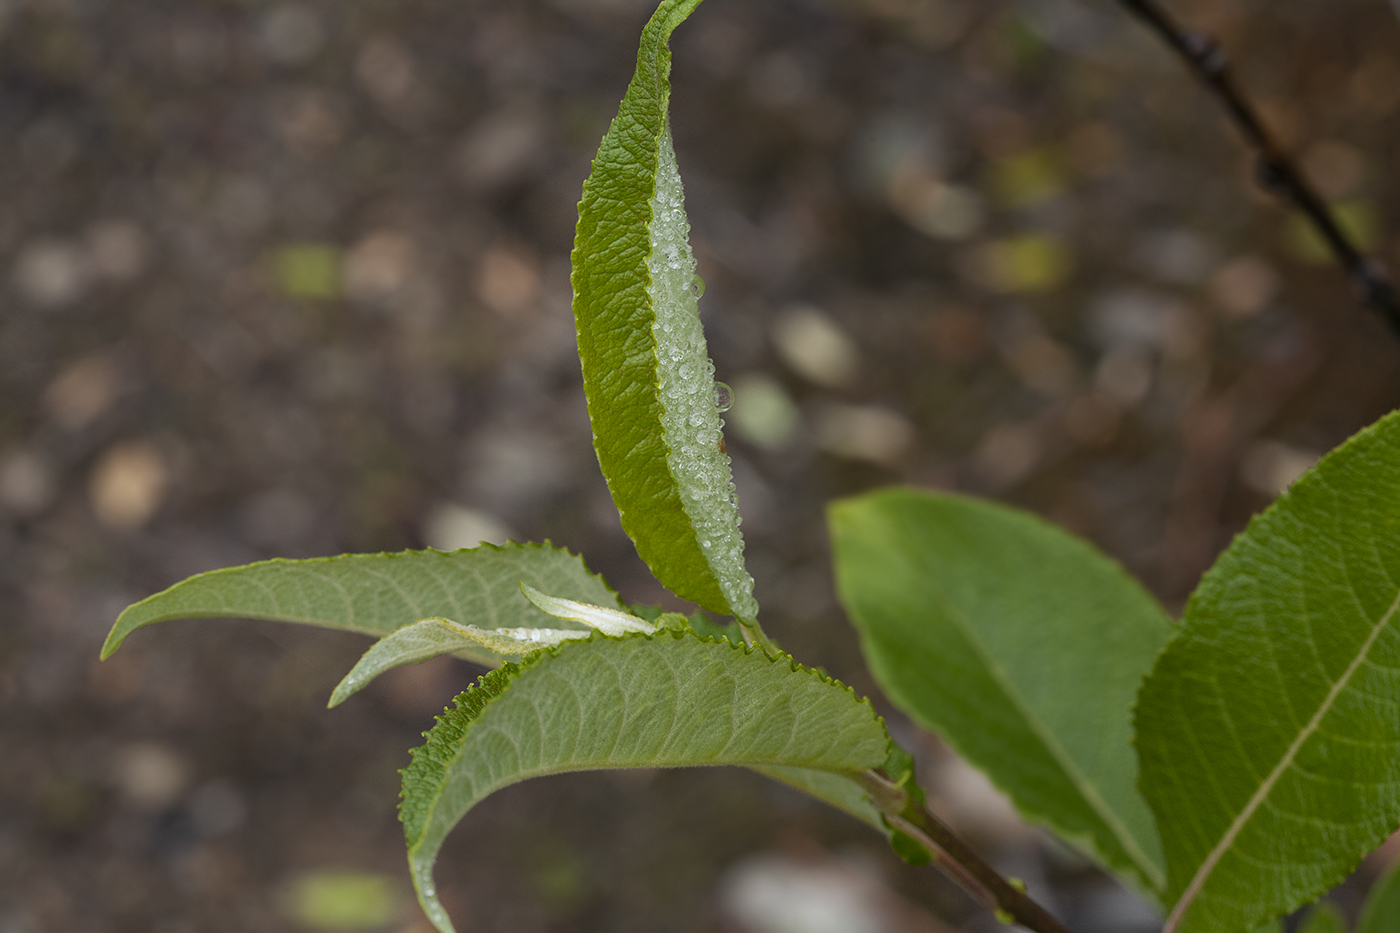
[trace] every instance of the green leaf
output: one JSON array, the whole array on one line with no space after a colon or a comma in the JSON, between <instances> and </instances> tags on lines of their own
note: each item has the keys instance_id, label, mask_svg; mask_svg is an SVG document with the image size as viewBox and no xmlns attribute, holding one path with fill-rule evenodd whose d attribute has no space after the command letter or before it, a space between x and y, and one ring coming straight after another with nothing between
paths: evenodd
<instances>
[{"instance_id":1,"label":"green leaf","mask_svg":"<svg viewBox=\"0 0 1400 933\"><path fill-rule=\"evenodd\" d=\"M1149 891L1160 893L1166 879L1153 817L1135 789L1137 769L1130 743L1130 707L1140 680L1170 636L1170 621L1159 605L1119 567L1084 542L1035 517L994 504L924 491L892 489L836 503L829 511L838 593L861 634L866 659L888 697L924 727L934 730L1009 795L1022 814L1087 847L1106 865Z\"/></svg>"},{"instance_id":2,"label":"green leaf","mask_svg":"<svg viewBox=\"0 0 1400 933\"><path fill-rule=\"evenodd\" d=\"M558 621L532 606L520 593L521 580L550 593L610 607L622 607L618 597L601 578L591 573L580 558L548 544L484 545L475 549L444 552L429 550L297 560L278 559L196 575L127 608L117 620L102 650L103 659L111 655L134 629L158 622L180 619L233 617L294 622L382 636L427 617L442 616L487 628L529 627L588 630L584 624ZM491 666L503 658L481 647L454 649L455 653Z\"/></svg>"},{"instance_id":3,"label":"green leaf","mask_svg":"<svg viewBox=\"0 0 1400 933\"><path fill-rule=\"evenodd\" d=\"M858 819L887 836L890 832L882 819L880 812L871 801L860 784L848 776L833 772L791 767L766 767L752 766L752 770L772 779L786 784Z\"/></svg>"},{"instance_id":4,"label":"green leaf","mask_svg":"<svg viewBox=\"0 0 1400 933\"><path fill-rule=\"evenodd\" d=\"M698 611L687 618L688 625L693 632L702 637L709 637L730 641L736 644L743 644L743 636L737 625L730 624L726 625L715 622L704 611Z\"/></svg>"},{"instance_id":5,"label":"green leaf","mask_svg":"<svg viewBox=\"0 0 1400 933\"><path fill-rule=\"evenodd\" d=\"M634 604L628 608L632 614L651 622L670 628L687 628L698 636L731 641L736 644L745 644L743 635L738 625L732 624L722 624L715 621L703 610L699 610L687 616L676 613L668 613L660 606Z\"/></svg>"},{"instance_id":6,"label":"green leaf","mask_svg":"<svg viewBox=\"0 0 1400 933\"><path fill-rule=\"evenodd\" d=\"M676 594L714 612L729 613L751 624L758 614L746 568L728 457L723 449L713 372L699 318L694 259L690 251L682 188L668 126L670 34L701 0L664 0L643 31L635 75L584 184L572 264L577 337L596 452L625 529L657 579Z\"/></svg>"},{"instance_id":7,"label":"green leaf","mask_svg":"<svg viewBox=\"0 0 1400 933\"><path fill-rule=\"evenodd\" d=\"M328 704L330 708L339 705L382 673L396 666L419 663L444 654L454 654L473 658L484 650L493 657L518 658L542 647L570 639L589 638L589 631L542 628L485 629L440 618L430 618L402 627L374 644L335 688ZM507 635L533 635L533 645Z\"/></svg>"},{"instance_id":8,"label":"green leaf","mask_svg":"<svg viewBox=\"0 0 1400 933\"><path fill-rule=\"evenodd\" d=\"M846 774L789 767L752 767L754 771L791 786L861 820L887 837L898 854L912 864L926 864L932 858L920 843L898 830L894 830L868 796L861 784ZM887 759L881 767L897 787L910 794L921 807L924 802L924 793L915 780L913 756L891 740ZM731 642L743 644L730 637Z\"/></svg>"},{"instance_id":9,"label":"green leaf","mask_svg":"<svg viewBox=\"0 0 1400 933\"><path fill-rule=\"evenodd\" d=\"M1373 885L1364 907L1356 933L1394 933L1400 929L1400 864L1393 867Z\"/></svg>"},{"instance_id":10,"label":"green leaf","mask_svg":"<svg viewBox=\"0 0 1400 933\"><path fill-rule=\"evenodd\" d=\"M336 706L384 671L397 665L420 662L447 653L468 654L483 648L493 655L516 659L568 640L587 639L593 630L616 636L632 633L654 634L661 624L619 610L551 596L521 582L519 586L524 597L537 608L554 618L587 626L583 631L533 627L507 627L486 629L441 618L426 619L399 629L382 639L367 651L336 688L328 705ZM674 615L674 619L684 626L685 616Z\"/></svg>"},{"instance_id":11,"label":"green leaf","mask_svg":"<svg viewBox=\"0 0 1400 933\"><path fill-rule=\"evenodd\" d=\"M1178 634L1157 662L1139 695L1136 719L1142 790L1157 816L1167 860L1171 911L1166 930L1236 933L1315 899L1342 879L1400 823L1400 626L1400 415L1391 414L1326 457L1239 535L1206 575L1188 603Z\"/></svg>"},{"instance_id":12,"label":"green leaf","mask_svg":"<svg viewBox=\"0 0 1400 933\"><path fill-rule=\"evenodd\" d=\"M413 879L426 914L443 933L453 928L436 896L431 867L446 835L476 803L494 791L532 777L592 769L726 765L848 773L879 767L888 757L888 736L870 705L847 688L801 666L786 656L774 660L756 650L666 629L654 636L595 637L546 650L487 674L438 720L404 773L401 809ZM807 774L787 774L793 781L814 780ZM839 798L845 791L828 787Z\"/></svg>"},{"instance_id":13,"label":"green leaf","mask_svg":"<svg viewBox=\"0 0 1400 933\"><path fill-rule=\"evenodd\" d=\"M1341 913L1334 905L1324 902L1316 905L1307 915L1303 923L1298 929L1298 933L1347 933L1347 926ZM1276 929L1277 923L1269 925Z\"/></svg>"}]
</instances>

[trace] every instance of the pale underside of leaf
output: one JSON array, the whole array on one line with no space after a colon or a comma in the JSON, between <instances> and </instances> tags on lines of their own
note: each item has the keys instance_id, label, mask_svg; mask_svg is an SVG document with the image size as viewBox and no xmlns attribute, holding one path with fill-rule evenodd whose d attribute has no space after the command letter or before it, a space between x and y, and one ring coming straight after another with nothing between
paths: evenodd
<instances>
[{"instance_id":1,"label":"pale underside of leaf","mask_svg":"<svg viewBox=\"0 0 1400 933\"><path fill-rule=\"evenodd\" d=\"M522 594L535 606L552 617L566 621L577 622L608 635L618 636L631 633L651 634L655 632L656 625L624 611L553 596L542 592L522 582L521 587Z\"/></svg>"},{"instance_id":2,"label":"pale underside of leaf","mask_svg":"<svg viewBox=\"0 0 1400 933\"><path fill-rule=\"evenodd\" d=\"M1135 787L1136 765L1130 744L1130 706L1139 681L1170 636L1170 621L1159 605L1119 567L1081 541L1039 519L991 503L911 490L887 490L834 505L830 515L839 594L861 633L867 659L886 693L925 727L935 730L1007 794L1023 814L1081 845L1148 894L1161 898L1166 871L1152 817Z\"/></svg>"},{"instance_id":3,"label":"pale underside of leaf","mask_svg":"<svg viewBox=\"0 0 1400 933\"><path fill-rule=\"evenodd\" d=\"M799 769L850 774L882 765L888 754L888 735L870 705L846 688L783 658L774 660L753 649L669 629L655 636L603 637L568 643L490 673L440 719L404 774L403 817L413 878L423 907L439 930L451 931L451 924L436 897L431 868L445 836L473 805L496 790L529 778L575 771L613 768L735 765L775 770L772 774L859 814L862 808L847 785L785 769Z\"/></svg>"},{"instance_id":4,"label":"pale underside of leaf","mask_svg":"<svg viewBox=\"0 0 1400 933\"><path fill-rule=\"evenodd\" d=\"M581 624L558 621L532 606L519 592L521 580L555 595L620 609L618 596L575 555L546 544L483 545L476 549L442 552L429 550L297 560L277 559L194 576L127 608L118 618L101 653L109 657L133 629L173 619L244 618L292 622L361 633L380 637L427 617L444 617L483 628L587 628ZM492 666L502 659L481 648L471 658Z\"/></svg>"},{"instance_id":5,"label":"pale underside of leaf","mask_svg":"<svg viewBox=\"0 0 1400 933\"><path fill-rule=\"evenodd\" d=\"M1400 417L1390 415L1328 456L1240 535L1207 575L1186 608L1180 631L1143 686L1136 713L1143 790L1158 817L1167 856L1173 908L1166 929L1191 933L1236 933L1309 902L1337 883L1400 822L1400 510Z\"/></svg>"},{"instance_id":6,"label":"pale underside of leaf","mask_svg":"<svg viewBox=\"0 0 1400 933\"><path fill-rule=\"evenodd\" d=\"M856 818L885 835L890 834L878 808L873 804L860 784L848 775L834 772L792 767L762 767L754 766L751 770L792 787Z\"/></svg>"},{"instance_id":7,"label":"pale underside of leaf","mask_svg":"<svg viewBox=\"0 0 1400 933\"><path fill-rule=\"evenodd\" d=\"M754 580L746 571L729 456L721 449L722 423L716 403L713 362L709 360L695 292L696 264L689 245L689 224L685 214L683 189L668 123L661 137L652 215L649 295L654 311L653 333L656 341L657 384L668 451L666 464L679 489L681 502L707 562L733 614L744 620L756 619L758 608L752 594Z\"/></svg>"},{"instance_id":8,"label":"pale underside of leaf","mask_svg":"<svg viewBox=\"0 0 1400 933\"><path fill-rule=\"evenodd\" d=\"M395 631L372 646L335 689L328 705L334 707L363 688L378 675L396 666L419 663L444 654L451 654L494 667L502 659L514 659L569 640L585 639L595 630L614 636L632 633L653 634L659 626L620 610L552 596L520 582L522 596L541 611L566 623L578 623L581 629L564 629L535 627L483 628L442 618L425 619Z\"/></svg>"},{"instance_id":9,"label":"pale underside of leaf","mask_svg":"<svg viewBox=\"0 0 1400 933\"><path fill-rule=\"evenodd\" d=\"M445 654L477 660L484 655L486 664L493 658L517 659L525 654L569 640L585 639L591 636L591 629L571 630L540 628L483 629L472 625L462 625L442 617L423 620L401 628L375 643L335 688L327 706L335 707L368 685L374 678L395 667L423 662Z\"/></svg>"}]
</instances>

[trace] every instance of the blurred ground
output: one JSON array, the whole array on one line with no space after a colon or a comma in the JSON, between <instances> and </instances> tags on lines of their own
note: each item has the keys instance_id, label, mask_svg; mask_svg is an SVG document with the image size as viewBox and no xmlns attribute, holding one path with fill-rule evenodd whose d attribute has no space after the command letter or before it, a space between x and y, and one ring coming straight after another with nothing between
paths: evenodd
<instances>
[{"instance_id":1,"label":"blurred ground","mask_svg":"<svg viewBox=\"0 0 1400 933\"><path fill-rule=\"evenodd\" d=\"M427 0L267 3L250 0L0 0L0 626L0 933L349 929L324 903L354 900L366 928L424 930L410 899L394 803L407 747L476 672L449 660L400 671L333 713L321 704L365 644L359 638L242 622L174 623L140 633L100 667L97 648L120 607L194 572L250 559L546 537L580 552L630 600L664 600L620 531L590 449L569 313L568 258L579 184L628 79L647 0ZM1100 543L1175 608L1228 537L1315 457L1400 402L1400 342L1366 311L1289 215L1255 192L1236 137L1180 66L1108 0L709 0L676 36L674 127L707 294L702 301L719 375L738 391L728 428L754 575L772 632L799 657L873 692L830 586L821 505L834 497L901 480L994 496L1044 514ZM822 904L844 931L987 930L996 925L931 872L904 868L861 826L744 773L579 775L513 787L476 810L447 847L438 879L461 930L792 930L794 905ZM1200 0L1173 6L1224 42L1249 93L1368 244L1393 265L1400 259L1400 21L1380 0ZM1085 933L1149 929L1152 919L1078 860L1015 822L977 777L894 717L921 753L939 808Z\"/></svg>"}]
</instances>

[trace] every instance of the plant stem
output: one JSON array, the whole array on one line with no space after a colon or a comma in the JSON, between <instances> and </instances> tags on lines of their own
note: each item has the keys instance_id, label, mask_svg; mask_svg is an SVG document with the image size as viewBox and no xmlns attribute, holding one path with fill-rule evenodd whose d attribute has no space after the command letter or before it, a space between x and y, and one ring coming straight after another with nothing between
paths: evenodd
<instances>
[{"instance_id":1,"label":"plant stem","mask_svg":"<svg viewBox=\"0 0 1400 933\"><path fill-rule=\"evenodd\" d=\"M1255 154L1259 184L1270 192L1291 202L1307 219L1354 282L1363 301L1381 314L1395 331L1400 332L1400 300L1382 265L1364 255L1342 228L1324 200L1267 130L1258 114L1240 92L1230 72L1228 60L1220 48L1210 37L1184 29L1154 0L1118 0L1126 10L1141 21L1175 51L1219 102Z\"/></svg>"},{"instance_id":2,"label":"plant stem","mask_svg":"<svg viewBox=\"0 0 1400 933\"><path fill-rule=\"evenodd\" d=\"M746 643L750 645L755 645L761 648L771 657L776 657L781 653L777 646L768 638L756 618L750 619L739 618L738 620L739 629Z\"/></svg>"},{"instance_id":3,"label":"plant stem","mask_svg":"<svg viewBox=\"0 0 1400 933\"><path fill-rule=\"evenodd\" d=\"M865 771L854 776L892 825L915 839L928 850L935 864L984 907L1037 933L1071 933L1066 927L1033 900L1020 888L994 870L935 815L900 787L873 771Z\"/></svg>"}]
</instances>

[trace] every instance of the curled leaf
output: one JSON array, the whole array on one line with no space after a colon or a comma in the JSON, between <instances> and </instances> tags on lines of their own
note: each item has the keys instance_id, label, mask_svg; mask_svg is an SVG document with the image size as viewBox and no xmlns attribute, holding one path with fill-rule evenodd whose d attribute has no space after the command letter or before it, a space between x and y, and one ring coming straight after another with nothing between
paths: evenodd
<instances>
[{"instance_id":1,"label":"curled leaf","mask_svg":"<svg viewBox=\"0 0 1400 933\"><path fill-rule=\"evenodd\" d=\"M644 29L635 73L617 116L604 138L583 189L573 258L574 313L595 449L625 529L657 579L681 597L753 624L758 614L746 568L728 457L724 451L714 375L700 322L694 260L689 244L683 192L668 125L670 33L697 6L700 0L664 0Z\"/></svg>"},{"instance_id":2,"label":"curled leaf","mask_svg":"<svg viewBox=\"0 0 1400 933\"><path fill-rule=\"evenodd\" d=\"M531 777L606 768L736 765L758 768L869 819L869 808L848 775L881 765L888 758L888 735L869 703L845 687L784 657L773 659L753 649L669 629L652 636L594 637L548 649L487 674L440 717L404 773L401 809L413 878L426 914L443 933L453 928L437 897L432 868L445 836L473 806L492 792Z\"/></svg>"},{"instance_id":3,"label":"curled leaf","mask_svg":"<svg viewBox=\"0 0 1400 933\"><path fill-rule=\"evenodd\" d=\"M506 657L519 657L571 639L587 639L591 631L542 628L514 628L486 629L441 618L424 619L399 629L374 644L335 688L327 706L335 707L365 687L376 677L394 667L422 662L444 654L472 656L484 649L494 655Z\"/></svg>"},{"instance_id":4,"label":"curled leaf","mask_svg":"<svg viewBox=\"0 0 1400 933\"><path fill-rule=\"evenodd\" d=\"M659 626L626 612L548 595L522 582L520 586L522 592L530 602L542 611L556 618L585 624L607 635L618 636L631 633L652 634Z\"/></svg>"}]
</instances>

